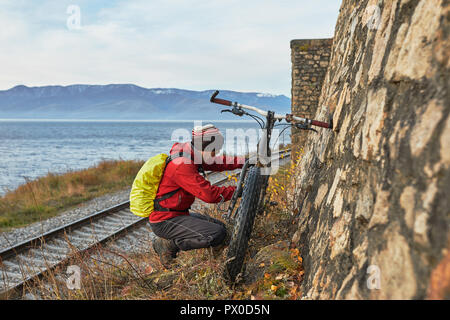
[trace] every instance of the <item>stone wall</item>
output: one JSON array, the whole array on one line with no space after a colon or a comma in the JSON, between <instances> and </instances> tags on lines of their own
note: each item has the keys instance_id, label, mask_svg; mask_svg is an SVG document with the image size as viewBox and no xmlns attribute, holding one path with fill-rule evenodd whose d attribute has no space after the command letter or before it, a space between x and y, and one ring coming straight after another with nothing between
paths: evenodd
<instances>
[{"instance_id":1,"label":"stone wall","mask_svg":"<svg viewBox=\"0 0 450 320\"><path fill-rule=\"evenodd\" d=\"M304 117L311 117L316 113L322 88L322 84L327 70L331 53L332 39L306 39L304 40L292 40L290 44L291 49L292 75L291 104L293 114ZM306 131L293 128L291 132L291 139L293 147L292 160L295 161L300 147L304 146L308 134Z\"/></svg>"},{"instance_id":2,"label":"stone wall","mask_svg":"<svg viewBox=\"0 0 450 320\"><path fill-rule=\"evenodd\" d=\"M313 118L326 121L332 113L335 130L320 129L317 135L310 134L293 182L294 213L297 217L298 227L291 243L299 248L303 258L305 276L302 286L303 297L315 299L404 299L449 298L450 270L449 232L450 216L450 135L449 100L450 6L447 0L343 0L336 26L330 63L321 94L319 107Z\"/></svg>"}]
</instances>

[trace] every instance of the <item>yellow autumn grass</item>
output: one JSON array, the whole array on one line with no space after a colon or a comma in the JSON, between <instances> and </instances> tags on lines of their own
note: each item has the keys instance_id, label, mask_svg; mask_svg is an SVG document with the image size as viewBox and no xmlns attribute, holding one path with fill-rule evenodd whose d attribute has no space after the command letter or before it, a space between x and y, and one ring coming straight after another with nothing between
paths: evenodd
<instances>
[{"instance_id":1,"label":"yellow autumn grass","mask_svg":"<svg viewBox=\"0 0 450 320\"><path fill-rule=\"evenodd\" d=\"M45 176L32 180L28 180L16 189L7 193L2 197L0 197L0 231L5 231L11 228L22 226L54 216L62 211L73 207L81 203L102 195L131 187L133 181L135 176L144 162L131 160L105 160L100 162L96 165L86 169L77 171L71 171L60 174L49 173Z\"/></svg>"}]
</instances>

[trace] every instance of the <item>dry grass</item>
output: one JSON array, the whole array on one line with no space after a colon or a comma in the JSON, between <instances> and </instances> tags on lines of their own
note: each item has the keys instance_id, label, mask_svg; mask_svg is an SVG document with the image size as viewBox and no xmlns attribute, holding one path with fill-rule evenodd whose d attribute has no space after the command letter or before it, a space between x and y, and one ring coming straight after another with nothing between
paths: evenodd
<instances>
[{"instance_id":1,"label":"dry grass","mask_svg":"<svg viewBox=\"0 0 450 320\"><path fill-rule=\"evenodd\" d=\"M92 167L78 171L70 171L63 174L57 174L49 173L45 176L36 179L32 181L27 181L16 189L5 194L0 200L0 231L5 231L11 228L24 226L34 222L43 220L53 216L64 210L71 208L81 203L99 196L126 188L131 186L135 176L143 164L143 161L105 160Z\"/></svg>"}]
</instances>

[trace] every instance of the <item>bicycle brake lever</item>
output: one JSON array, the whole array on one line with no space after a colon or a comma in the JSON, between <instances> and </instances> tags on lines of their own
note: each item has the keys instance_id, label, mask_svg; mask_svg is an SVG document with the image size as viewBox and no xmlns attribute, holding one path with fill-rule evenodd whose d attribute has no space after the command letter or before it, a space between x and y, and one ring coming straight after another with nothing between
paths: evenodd
<instances>
[{"instance_id":1,"label":"bicycle brake lever","mask_svg":"<svg viewBox=\"0 0 450 320\"><path fill-rule=\"evenodd\" d=\"M230 112L238 116L241 116L247 113L243 110L235 106L233 106L233 108L231 110L227 109L221 110L221 113L226 112Z\"/></svg>"},{"instance_id":2,"label":"bicycle brake lever","mask_svg":"<svg viewBox=\"0 0 450 320\"><path fill-rule=\"evenodd\" d=\"M317 133L319 132L313 128L310 127L306 124L302 123L298 123L294 125L296 126L294 127L297 127L299 129L308 131L309 130L313 131Z\"/></svg>"},{"instance_id":3,"label":"bicycle brake lever","mask_svg":"<svg viewBox=\"0 0 450 320\"><path fill-rule=\"evenodd\" d=\"M233 108L231 112L236 115L241 116L242 116L247 113L243 110L235 106L233 106Z\"/></svg>"},{"instance_id":4,"label":"bicycle brake lever","mask_svg":"<svg viewBox=\"0 0 450 320\"><path fill-rule=\"evenodd\" d=\"M308 125L307 125L303 123L297 123L296 122L295 127L302 130L307 130L309 129Z\"/></svg>"}]
</instances>

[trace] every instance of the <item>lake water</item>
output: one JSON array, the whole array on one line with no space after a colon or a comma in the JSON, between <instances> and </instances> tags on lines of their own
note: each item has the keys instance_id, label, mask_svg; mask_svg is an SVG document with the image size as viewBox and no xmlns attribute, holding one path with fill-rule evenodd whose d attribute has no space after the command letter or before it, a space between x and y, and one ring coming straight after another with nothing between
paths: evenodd
<instances>
[{"instance_id":1,"label":"lake water","mask_svg":"<svg viewBox=\"0 0 450 320\"><path fill-rule=\"evenodd\" d=\"M0 196L8 190L12 190L29 179L33 179L45 175L49 172L56 173L62 173L71 170L77 170L90 167L102 160L111 159L136 160L143 160L162 152L168 153L174 142L188 140L194 121L167 122L156 121L65 121L35 120L31 121L21 120L0 120ZM224 133L225 139L224 149L228 153L238 154L244 152L246 148L242 140L243 135L249 135L249 151L256 151L256 144L252 134L258 135L259 126L255 122L233 121L207 121L202 124L213 123ZM278 143L290 143L289 128L280 136ZM274 143L279 132L274 132L273 139ZM236 134L239 138L231 138Z\"/></svg>"}]
</instances>

